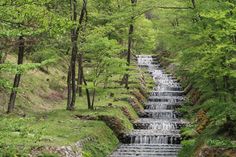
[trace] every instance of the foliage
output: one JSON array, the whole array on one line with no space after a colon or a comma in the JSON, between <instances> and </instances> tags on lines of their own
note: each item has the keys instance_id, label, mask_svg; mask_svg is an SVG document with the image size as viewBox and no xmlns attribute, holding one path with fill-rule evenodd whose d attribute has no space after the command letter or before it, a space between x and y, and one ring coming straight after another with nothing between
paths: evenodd
<instances>
[{"instance_id":1,"label":"foliage","mask_svg":"<svg viewBox=\"0 0 236 157\"><path fill-rule=\"evenodd\" d=\"M137 54L152 54L153 50L155 50L156 46L157 35L156 34L156 30L154 29L152 21L142 16L142 17L139 18L139 20L136 20L135 26L134 36L133 38L135 42L134 45L134 50L136 53Z\"/></svg>"},{"instance_id":2,"label":"foliage","mask_svg":"<svg viewBox=\"0 0 236 157\"><path fill-rule=\"evenodd\" d=\"M209 139L207 142L208 145L213 147L226 148L233 148L234 147L235 149L236 145L231 142L233 141L229 141L231 140L220 138L222 139Z\"/></svg>"},{"instance_id":3,"label":"foliage","mask_svg":"<svg viewBox=\"0 0 236 157\"><path fill-rule=\"evenodd\" d=\"M109 40L109 39L105 37L101 37L101 34L94 35L94 34L87 37L87 41L84 45L83 49L86 53L86 56L91 59L91 67L93 67L92 72L90 75L93 81L94 82L98 83L104 79L104 77L110 77L110 75L121 74L123 73L122 70L124 71L125 67L125 62L122 60L118 58L118 55L121 50L121 48L115 40ZM96 40L96 42L93 41Z\"/></svg>"},{"instance_id":4,"label":"foliage","mask_svg":"<svg viewBox=\"0 0 236 157\"><path fill-rule=\"evenodd\" d=\"M236 91L236 55L236 2L231 0L225 1L205 0L196 0L196 8L192 8L190 1L175 0L161 1L151 0L139 1L134 8L129 1L117 0L91 0L87 5L86 16L82 24L70 20L70 4L64 0L20 0L16 1L0 0L0 88L4 92L12 87L10 80L13 74L24 74L29 76L29 71L49 65L62 66L68 68L68 55L71 50L70 33L71 28L78 27L78 52L83 55L84 76L88 83L86 87L95 91L98 98L96 99L97 107L105 106L109 103L115 103L116 98L127 96L127 91L121 88L117 83L127 71L125 55L127 47L129 25L134 19L134 29L132 49L132 54L149 54L157 50L167 52L171 55L163 59L173 62L179 77L191 82L194 88L201 93L201 102L199 106L188 105L180 110L185 113L187 118L192 121L192 125L182 130L186 138L197 138L193 140L183 141L182 155L191 155L198 144L203 141L209 145L218 147L231 146L230 140L218 140L217 130L228 123L233 123L236 119L235 95ZM20 118L1 118L0 128L1 144L7 150L12 150L13 155L17 155L16 146L21 141L25 145L34 143L41 144L42 137L47 139L46 135L52 135L53 130L57 127L55 143L61 143L66 144L76 139L71 127L77 132L82 130L73 127L77 125L77 121L68 117L69 113L56 115L51 114L58 119L42 120L47 124L33 125L36 119ZM102 133L101 127L105 127L103 122L90 122L86 124L80 120L79 125L89 130L83 130L78 139L91 135L96 138L96 142L84 146L84 156L92 156L100 151L99 156L105 156L117 143L117 139L113 137L110 143L108 137L95 135L93 129L97 129ZM118 115L126 129L131 130L132 126L119 108L101 108L95 111L79 111L80 114L93 115ZM48 94L53 90L62 92L64 88L60 84L56 71L52 77L43 75L46 79L50 78L48 87L36 83L31 78L30 87L41 86L45 88L40 92ZM23 65L18 65L10 57L15 55L18 50L18 37L24 37L26 61ZM200 134L195 132L200 123L195 117L199 110L204 110L205 121ZM133 117L138 117L126 102L120 102L115 105L122 107L127 107L131 112ZM80 109L85 107L84 96L76 103ZM27 100L35 94L33 89L31 94L21 93ZM15 138L16 144L6 146L7 140ZM58 120L62 121L66 128L58 128ZM109 97L110 92L118 94L114 99ZM83 2L78 0L76 8L81 8ZM181 9L159 9L166 7L173 7ZM65 122L61 117L69 119L73 126L69 122ZM111 131L106 128L105 132L111 136ZM59 76L65 77L67 71ZM77 17L81 10L77 9ZM137 82L130 86L137 86ZM22 102L19 106L26 105ZM112 145L107 148L106 144ZM32 124L33 128L27 124ZM45 133L43 128L47 128ZM38 104L37 100L33 100Z\"/></svg>"},{"instance_id":5,"label":"foliage","mask_svg":"<svg viewBox=\"0 0 236 157\"><path fill-rule=\"evenodd\" d=\"M192 140L188 140L182 141L183 148L181 150L178 155L180 157L191 157L191 154L193 154L195 148L195 144L196 142L193 138Z\"/></svg>"},{"instance_id":6,"label":"foliage","mask_svg":"<svg viewBox=\"0 0 236 157\"><path fill-rule=\"evenodd\" d=\"M230 144L226 140L218 141L217 137L219 136L216 132L222 127L227 127L227 124L234 125L235 114L235 100L236 86L235 70L236 66L235 61L235 54L236 50L235 43L236 13L235 15L236 2L233 1L197 0L195 9L177 10L168 10L159 9L152 11L152 20L155 26L158 30L158 50L167 51L170 55L166 58L162 59L170 61L175 64L175 69L179 77L185 82L193 84L193 90L197 90L201 95L197 105L195 104L187 105L180 109L193 124L194 128L187 128L183 130L184 135L189 135L193 131L200 127L203 132L196 136L194 136L197 141L187 148L184 147L179 156L184 156L184 152L190 156L197 149L196 147L206 143L212 146L217 145L222 146ZM204 123L197 120L197 113L200 111L204 111L206 115L204 116L209 119L204 127L200 126ZM185 6L192 5L188 2L170 0L165 4L184 7ZM220 135L227 136L231 142L234 138L232 134L228 137L229 130L234 128L223 128L220 130L225 132ZM209 140L211 142L205 142Z\"/></svg>"}]
</instances>

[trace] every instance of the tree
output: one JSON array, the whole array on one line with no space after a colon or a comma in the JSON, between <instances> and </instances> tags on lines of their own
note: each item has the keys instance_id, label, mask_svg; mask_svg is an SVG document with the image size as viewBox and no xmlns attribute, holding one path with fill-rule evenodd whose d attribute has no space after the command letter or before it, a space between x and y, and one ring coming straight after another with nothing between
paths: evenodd
<instances>
[{"instance_id":1,"label":"tree","mask_svg":"<svg viewBox=\"0 0 236 157\"><path fill-rule=\"evenodd\" d=\"M92 97L87 99L92 101L91 102L91 106L88 106L90 110L94 108L95 97L96 95L96 89L98 89L100 84L106 84L109 78L113 76L118 74L122 75L124 73L125 67L126 69L125 62L121 59L119 57L119 53L121 52L122 48L118 43L116 40L107 38L106 36L106 32L107 28L106 27L103 27L95 29L86 37L86 41L84 44L82 48L85 53L85 57L90 59L90 68L87 73L89 80L91 80L91 85L86 87L92 89Z\"/></svg>"},{"instance_id":2,"label":"tree","mask_svg":"<svg viewBox=\"0 0 236 157\"><path fill-rule=\"evenodd\" d=\"M77 8L77 0L71 0L71 21L73 21L75 25L73 29L71 31L71 45L72 43L71 59L70 64L68 70L68 91L67 106L67 110L74 110L75 103L76 99L76 64L78 49L78 38L79 32L81 28L81 25L85 17L86 11L87 1L85 0L83 0L83 6L81 10L81 13L78 21L77 16L78 13ZM80 53L79 58L79 81L81 85L82 79L82 56Z\"/></svg>"},{"instance_id":3,"label":"tree","mask_svg":"<svg viewBox=\"0 0 236 157\"><path fill-rule=\"evenodd\" d=\"M25 0L12 2L3 0L5 1L1 1L0 10L0 17L1 25L0 23L1 31L1 37L12 41L13 45L17 45L18 49L17 66L12 65L8 66L2 65L7 72L6 68L7 66L8 71L13 71L10 69L14 69L16 74L14 80L13 86L11 90L10 100L9 101L7 113L9 113L13 111L15 104L16 97L21 78L21 73L27 69L35 68L41 65L39 64L29 64L23 65L23 61L25 52L26 43L29 43L29 41L41 36L41 35L50 30L53 30L52 34L56 32L60 32L63 31L62 26L64 26L67 21L59 16L54 14L48 10L46 6L47 2L43 1L36 1L38 2L30 1L30 2ZM59 27L54 28L55 24ZM57 20L60 19L61 21Z\"/></svg>"},{"instance_id":4,"label":"tree","mask_svg":"<svg viewBox=\"0 0 236 157\"><path fill-rule=\"evenodd\" d=\"M128 42L127 57L127 63L128 67L130 66L131 58L131 54L132 44L134 29L134 15L132 15L131 18L129 28L128 38ZM127 75L124 75L125 82L125 86L128 90L129 86L129 74L125 74ZM133 6L134 8L137 2L137 0L131 0L132 10L133 12Z\"/></svg>"}]
</instances>

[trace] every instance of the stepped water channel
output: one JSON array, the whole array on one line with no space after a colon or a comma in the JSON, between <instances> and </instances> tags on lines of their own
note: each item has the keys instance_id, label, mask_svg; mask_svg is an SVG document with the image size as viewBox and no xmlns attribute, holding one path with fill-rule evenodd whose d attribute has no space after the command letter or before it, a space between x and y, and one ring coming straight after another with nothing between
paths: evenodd
<instances>
[{"instance_id":1,"label":"stepped water channel","mask_svg":"<svg viewBox=\"0 0 236 157\"><path fill-rule=\"evenodd\" d=\"M165 73L158 63L155 57L147 55L137 55L138 65L141 68L147 68L149 73L151 74L155 82L155 86L150 94L148 101L145 107L144 113L141 117L135 124L135 128L133 132L128 135L128 143L119 145L121 146L109 157L173 157L177 157L180 149L181 150L179 129L187 123L180 119L179 114L174 110L178 107L183 103L184 99L183 92L180 85L172 75Z\"/></svg>"}]
</instances>

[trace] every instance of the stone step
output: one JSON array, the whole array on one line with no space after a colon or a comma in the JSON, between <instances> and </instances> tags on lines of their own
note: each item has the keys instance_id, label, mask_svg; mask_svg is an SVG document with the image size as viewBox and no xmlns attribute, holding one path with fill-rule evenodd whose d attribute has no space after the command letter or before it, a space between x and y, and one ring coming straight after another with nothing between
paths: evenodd
<instances>
[{"instance_id":1,"label":"stone step","mask_svg":"<svg viewBox=\"0 0 236 157\"><path fill-rule=\"evenodd\" d=\"M156 104L154 105L145 105L144 109L145 107L145 109L154 110L159 110L163 109L170 110L175 110L180 107L182 106L179 104L172 105L160 104Z\"/></svg>"},{"instance_id":2,"label":"stone step","mask_svg":"<svg viewBox=\"0 0 236 157\"><path fill-rule=\"evenodd\" d=\"M136 136L143 137L153 138L166 137L180 137L182 136L178 133L173 133L166 131L156 131L151 129L149 130L145 130L137 129L135 130L127 136L138 137Z\"/></svg>"},{"instance_id":3,"label":"stone step","mask_svg":"<svg viewBox=\"0 0 236 157\"><path fill-rule=\"evenodd\" d=\"M180 130L174 129L165 130L161 129L136 129L130 134L133 135L140 135L145 136L143 135L150 136L162 134L161 136L165 136L166 134L168 137L168 133L171 137L173 134L179 134Z\"/></svg>"},{"instance_id":4,"label":"stone step","mask_svg":"<svg viewBox=\"0 0 236 157\"><path fill-rule=\"evenodd\" d=\"M164 132L165 133L160 133L144 134L140 134L133 132L132 133L125 135L122 140L123 144L180 144L181 138L180 134Z\"/></svg>"},{"instance_id":5,"label":"stone step","mask_svg":"<svg viewBox=\"0 0 236 157\"><path fill-rule=\"evenodd\" d=\"M135 129L150 129L161 130L159 131L163 130L167 130L170 129L174 131L178 131L178 129L181 129L184 125L185 127L185 124L177 123L171 123L167 124L159 123L135 123L134 126Z\"/></svg>"},{"instance_id":6,"label":"stone step","mask_svg":"<svg viewBox=\"0 0 236 157\"><path fill-rule=\"evenodd\" d=\"M175 157L179 154L176 152L152 152L154 153L150 152L116 152L110 157L162 157L160 156L169 157Z\"/></svg>"},{"instance_id":7,"label":"stone step","mask_svg":"<svg viewBox=\"0 0 236 157\"><path fill-rule=\"evenodd\" d=\"M139 67L147 67L147 73L151 74L156 85L153 89L155 90L150 93L149 102L145 106L145 110L140 116L146 118L142 118L135 122L134 126L135 130L131 133L125 136L124 135L125 141L110 157L177 157L178 153L181 148L180 141L181 141L181 137L179 133L179 130L182 126L188 124L184 121L178 119L181 115L174 110L179 107L183 104L184 98L183 96L184 94L180 84L175 76L171 74L165 73L161 66L158 62L157 58L150 55L136 55Z\"/></svg>"},{"instance_id":8,"label":"stone step","mask_svg":"<svg viewBox=\"0 0 236 157\"><path fill-rule=\"evenodd\" d=\"M186 123L187 125L188 122L184 120L180 119L176 119L166 120L162 120L150 118L140 118L140 119L135 122L138 123L159 123L163 122L178 123Z\"/></svg>"},{"instance_id":9,"label":"stone step","mask_svg":"<svg viewBox=\"0 0 236 157\"><path fill-rule=\"evenodd\" d=\"M162 148L182 148L182 146L178 144L123 144L118 148L141 148L139 147L145 148L149 148L156 149L161 147Z\"/></svg>"},{"instance_id":10,"label":"stone step","mask_svg":"<svg viewBox=\"0 0 236 157\"><path fill-rule=\"evenodd\" d=\"M149 98L149 100L158 99L175 99L184 100L184 97L182 96L171 96L167 95L169 96L149 96L148 100Z\"/></svg>"},{"instance_id":11,"label":"stone step","mask_svg":"<svg viewBox=\"0 0 236 157\"><path fill-rule=\"evenodd\" d=\"M160 110L156 110L146 109L142 115L139 116L142 116L144 119L144 117L149 118L147 117L151 118L165 120L177 119L178 118L182 115L181 114L173 110L163 110L165 109Z\"/></svg>"},{"instance_id":12,"label":"stone step","mask_svg":"<svg viewBox=\"0 0 236 157\"><path fill-rule=\"evenodd\" d=\"M153 96L183 96L184 95L184 91L153 91L148 93L150 94L148 95Z\"/></svg>"},{"instance_id":13,"label":"stone step","mask_svg":"<svg viewBox=\"0 0 236 157\"><path fill-rule=\"evenodd\" d=\"M158 102L163 103L161 102L172 103L180 103L184 101L184 100L185 99L177 98L173 97L175 98L165 97L160 98L162 97L149 97L148 100L150 102Z\"/></svg>"},{"instance_id":14,"label":"stone step","mask_svg":"<svg viewBox=\"0 0 236 157\"><path fill-rule=\"evenodd\" d=\"M159 102L148 101L148 102L144 104L146 105L157 105L155 106L162 105L170 105L168 106L173 105L171 106L181 105L181 103L179 102L175 103L169 102Z\"/></svg>"},{"instance_id":15,"label":"stone step","mask_svg":"<svg viewBox=\"0 0 236 157\"><path fill-rule=\"evenodd\" d=\"M130 154L126 155L121 154L123 155L114 154L116 155L112 155L109 157L177 157L177 155L170 155L166 154L168 155L162 155L164 154L160 155L161 154L153 155L149 155L151 154L147 155L135 155L137 154L133 155L128 155Z\"/></svg>"},{"instance_id":16,"label":"stone step","mask_svg":"<svg viewBox=\"0 0 236 157\"><path fill-rule=\"evenodd\" d=\"M154 90L161 91L182 91L182 88L180 87L169 87L171 86L163 87L157 86L153 88Z\"/></svg>"},{"instance_id":17,"label":"stone step","mask_svg":"<svg viewBox=\"0 0 236 157\"><path fill-rule=\"evenodd\" d=\"M177 152L181 149L175 149L161 148L156 148L154 149L150 148L152 149L146 148L135 148L137 149L133 148L135 149L129 148L121 148L116 151L117 152Z\"/></svg>"}]
</instances>

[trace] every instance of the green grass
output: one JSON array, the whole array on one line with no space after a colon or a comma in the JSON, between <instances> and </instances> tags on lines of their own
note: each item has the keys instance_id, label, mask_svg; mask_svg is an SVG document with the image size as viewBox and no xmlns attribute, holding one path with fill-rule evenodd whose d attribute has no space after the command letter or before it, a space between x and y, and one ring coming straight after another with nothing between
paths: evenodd
<instances>
[{"instance_id":1,"label":"green grass","mask_svg":"<svg viewBox=\"0 0 236 157\"><path fill-rule=\"evenodd\" d=\"M140 86L140 73L136 67L134 67L130 74L130 90L121 87L117 81L121 80L121 76L112 77L108 87L109 88L103 89L103 85L98 87L95 102L95 110L87 110L86 96L84 92L82 97L78 97L76 104L76 110L72 112L66 111L66 75L64 72L67 68L60 64L56 66L48 68L49 74L44 73L38 70L34 70L23 75L20 91L17 97L15 113L8 115L4 114L6 107L6 102L0 102L5 105L0 111L0 157L28 154L32 149L43 146L62 146L74 144L74 143L84 139L91 138L92 140L87 140L83 146L83 156L88 157L105 157L110 153L118 146L119 142L113 132L103 121L97 120L86 120L78 119L75 115L87 115L95 117L102 116L111 116L119 119L126 133L130 132L134 128L129 118L136 120L139 116L128 102L128 98L133 97L130 93L131 90L134 90ZM152 78L146 73L144 76L148 87L147 90L150 90L153 82ZM128 110L130 117L125 116L121 109L121 108L125 108ZM48 154L48 152L44 152L42 156L55 156L57 155ZM10 56L10 60L14 60L14 56ZM107 106L110 102L113 106ZM11 77L8 73L8 77L11 78Z\"/></svg>"},{"instance_id":2,"label":"green grass","mask_svg":"<svg viewBox=\"0 0 236 157\"><path fill-rule=\"evenodd\" d=\"M72 112L61 110L56 111L48 114L43 113L36 117L21 118L13 116L14 117L2 117L0 121L0 127L1 145L3 146L9 144L16 149L19 154L29 153L27 152L34 147L43 146L60 146L69 145L74 143L80 140L85 139L88 137L92 139L92 141L88 141L88 143L86 143L84 151L86 152L90 152L92 156L96 156L93 153L101 152L98 156L103 156L111 151L118 143L118 139L114 136L112 131L106 126L104 122L100 121L90 121L77 119L75 116L77 112ZM11 151L9 146L3 147L2 150ZM18 149L23 145L24 149ZM93 147L95 143L97 147Z\"/></svg>"}]
</instances>

